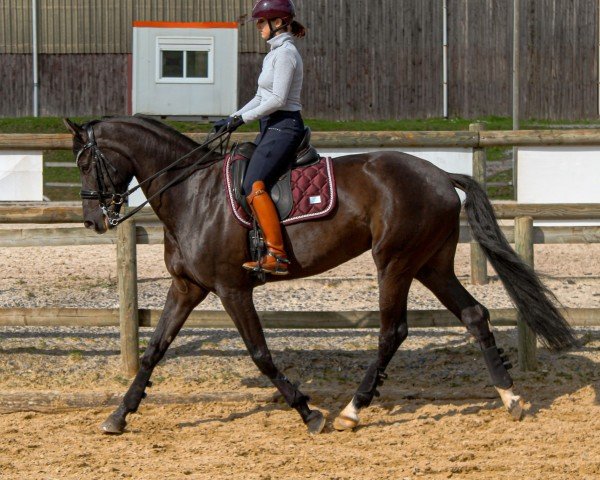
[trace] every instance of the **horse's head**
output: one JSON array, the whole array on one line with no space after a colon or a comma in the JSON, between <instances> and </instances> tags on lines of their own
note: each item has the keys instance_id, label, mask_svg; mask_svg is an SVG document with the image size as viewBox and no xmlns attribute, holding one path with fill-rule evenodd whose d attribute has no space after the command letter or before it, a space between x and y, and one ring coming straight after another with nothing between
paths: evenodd
<instances>
[{"instance_id":1,"label":"horse's head","mask_svg":"<svg viewBox=\"0 0 600 480\"><path fill-rule=\"evenodd\" d=\"M109 122L93 121L81 126L65 118L64 123L73 136L73 151L80 174L82 186L81 194L83 209L84 224L86 228L93 228L98 233L104 233L114 226L110 221L117 218L122 204L126 199L122 195L126 190L133 176L132 163L125 155L125 150L111 134L114 125Z\"/></svg>"}]
</instances>

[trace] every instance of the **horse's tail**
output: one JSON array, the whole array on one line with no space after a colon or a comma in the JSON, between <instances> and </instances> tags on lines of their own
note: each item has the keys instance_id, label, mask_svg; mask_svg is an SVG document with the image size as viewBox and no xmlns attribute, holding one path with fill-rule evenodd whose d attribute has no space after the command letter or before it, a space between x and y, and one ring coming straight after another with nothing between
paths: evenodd
<instances>
[{"instance_id":1,"label":"horse's tail","mask_svg":"<svg viewBox=\"0 0 600 480\"><path fill-rule=\"evenodd\" d=\"M573 331L556 306L560 304L554 295L540 280L533 269L519 258L506 239L498 224L491 204L483 188L474 180L466 175L450 174L452 184L466 193L465 210L474 239L480 244L486 256L496 271L518 312L532 330L541 337L544 343L551 348L557 350L576 345L576 340Z\"/></svg>"}]
</instances>

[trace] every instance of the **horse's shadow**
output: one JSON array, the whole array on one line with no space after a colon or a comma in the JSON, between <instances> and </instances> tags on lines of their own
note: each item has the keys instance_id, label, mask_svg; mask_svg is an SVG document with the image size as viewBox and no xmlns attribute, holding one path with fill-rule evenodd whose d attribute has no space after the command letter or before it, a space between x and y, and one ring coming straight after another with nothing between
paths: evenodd
<instances>
[{"instance_id":1,"label":"horse's shadow","mask_svg":"<svg viewBox=\"0 0 600 480\"><path fill-rule=\"evenodd\" d=\"M491 385L480 351L462 329L412 329L408 338L387 368L388 379L380 389L382 397L372 402L393 412L418 414L422 404L433 402L447 406L444 415L475 415L483 409L501 408L500 399ZM300 337L312 337L310 345L295 347L288 341L295 331L267 329L265 333L275 362L291 381L300 382L301 391L313 397L313 401L335 413L349 401L369 364L376 358L376 330L322 330L302 331ZM528 415L535 415L550 407L557 398L574 393L590 385L594 391L596 404L600 404L600 370L593 357L600 349L600 330L576 328L581 345L576 349L563 352L553 352L543 348L538 348L538 371L522 372L518 369L517 336L515 327L495 331L498 343L508 354L515 367L511 372L516 386L516 393L521 394L529 402ZM241 371L239 382L248 388L274 389L269 380L253 367L251 360L236 330L184 329L162 360L198 358L212 358L211 369L222 364L219 359L245 358L248 363ZM118 331L81 332L82 336L91 338L100 335L106 338L108 346L77 350L83 356L118 356ZM1 349L0 353L34 352L39 355L62 356L72 355L73 350L60 347L51 348L18 347ZM0 332L0 337L40 338L40 332L30 333L25 330ZM264 409L285 408L283 401L260 404L242 415L251 415ZM152 330L143 328L139 333L142 344L147 343ZM191 427L215 420L224 421L228 419L202 419L183 426ZM236 419L243 413L232 414Z\"/></svg>"},{"instance_id":2,"label":"horse's shadow","mask_svg":"<svg viewBox=\"0 0 600 480\"><path fill-rule=\"evenodd\" d=\"M387 369L388 379L380 389L382 397L372 402L395 413L408 413L422 415L420 408L425 404L434 402L446 406L443 416L464 415L478 415L481 411L502 408L501 400L491 384L479 349L462 330L437 332L430 329L412 329L405 349L401 347ZM495 331L498 342L508 354L514 367L511 371L518 394L522 395L527 403L527 416L535 416L547 409L560 397L573 394L586 387L593 388L595 404L600 404L600 370L594 356L600 349L600 330L578 328L579 348L556 353L540 346L537 353L538 365L537 371L523 372L518 367L517 334L515 327ZM312 396L316 405L320 405L335 413L347 403L364 375L366 368L376 357L376 348L350 349L338 348L292 349L285 346L285 340L293 332L280 330L266 331L276 365L293 381L298 381L303 392ZM221 351L217 348L204 348L200 345L184 342L172 350L171 355L247 356L245 349ZM366 336L364 331L337 331L325 333L321 331L303 332L302 336L328 336L328 346L338 336L341 345L349 341L359 341ZM273 388L268 379L256 371L256 375L240 377L240 384L252 388ZM424 414L429 418L437 421L440 414ZM385 420L378 420L377 425L390 424ZM411 336L419 346L410 345Z\"/></svg>"},{"instance_id":3,"label":"horse's shadow","mask_svg":"<svg viewBox=\"0 0 600 480\"><path fill-rule=\"evenodd\" d=\"M247 411L236 411L231 413L225 417L219 417L213 416L187 422L182 422L177 425L181 428L191 428L198 427L205 424L209 424L214 422L223 423L228 423L242 418L249 417L260 412L272 411L281 408L275 403L271 403L269 404L257 404Z\"/></svg>"}]
</instances>

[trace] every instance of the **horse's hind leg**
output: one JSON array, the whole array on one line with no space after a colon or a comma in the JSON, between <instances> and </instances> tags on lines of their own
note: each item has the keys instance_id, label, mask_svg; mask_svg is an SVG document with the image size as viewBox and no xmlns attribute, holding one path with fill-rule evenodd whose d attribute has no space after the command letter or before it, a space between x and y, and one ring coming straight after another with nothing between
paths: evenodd
<instances>
[{"instance_id":1,"label":"horse's hind leg","mask_svg":"<svg viewBox=\"0 0 600 480\"><path fill-rule=\"evenodd\" d=\"M118 407L101 426L101 430L105 433L122 433L126 425L126 416L130 413L137 411L140 402L145 396L145 388L151 385L150 377L155 367L162 358L191 312L207 295L208 291L186 281L178 279L174 280L170 288L162 315L146 349L141 359L140 368L123 399Z\"/></svg>"},{"instance_id":2,"label":"horse's hind leg","mask_svg":"<svg viewBox=\"0 0 600 480\"><path fill-rule=\"evenodd\" d=\"M378 396L377 386L381 386L386 376L384 371L402 342L406 339L408 334L407 315L407 298L413 276L403 271L403 267L398 265L396 261L392 259L379 273L380 296L379 300L381 321L377 359L369 367L365 376L354 395L351 401L334 421L333 426L336 430L344 430L351 429L357 426L359 422L358 414L361 408L369 406L374 396Z\"/></svg>"},{"instance_id":3,"label":"horse's hind leg","mask_svg":"<svg viewBox=\"0 0 600 480\"><path fill-rule=\"evenodd\" d=\"M511 367L507 358L502 356L503 350L497 348L494 336L490 329L488 310L473 298L456 277L454 271L454 256L456 241L447 243L417 274L416 278L432 291L436 296L466 327L479 343L492 381L509 413L516 419L520 419L523 412L523 401L513 393L513 381L506 369Z\"/></svg>"}]
</instances>

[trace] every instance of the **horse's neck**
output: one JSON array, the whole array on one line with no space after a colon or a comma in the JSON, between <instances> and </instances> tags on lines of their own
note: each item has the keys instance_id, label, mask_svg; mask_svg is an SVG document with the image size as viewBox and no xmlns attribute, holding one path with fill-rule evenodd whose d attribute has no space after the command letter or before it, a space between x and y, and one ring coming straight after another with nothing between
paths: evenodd
<instances>
[{"instance_id":1,"label":"horse's neck","mask_svg":"<svg viewBox=\"0 0 600 480\"><path fill-rule=\"evenodd\" d=\"M149 150L145 143L141 142L134 150L137 152L134 164L134 174L139 182L154 176L160 171L168 167L175 162L177 162L172 169L158 176L157 179L142 187L146 194L146 189L154 184L163 182L168 179L172 179L182 172L184 166L191 165L201 157L205 153L203 149L199 149L198 152L179 162L177 161L188 154L198 146L196 145L182 145L175 142L168 142L155 141L162 146L160 151Z\"/></svg>"},{"instance_id":2,"label":"horse's neck","mask_svg":"<svg viewBox=\"0 0 600 480\"><path fill-rule=\"evenodd\" d=\"M173 145L168 154L159 159L149 151L146 158L137 162L135 175L146 198L150 200L150 204L161 221L168 227L174 228L181 223L188 220L190 208L185 206L198 193L202 193L203 200L214 198L217 192L215 191L220 183L220 169L216 164L196 170L193 166L197 161L219 161L218 155L205 149L200 150L151 181L143 182L190 152L196 147L187 148L187 146ZM184 177L160 194L156 195L160 190L180 177ZM210 201L204 204L204 208L211 208ZM154 158L154 162L149 161Z\"/></svg>"}]
</instances>

